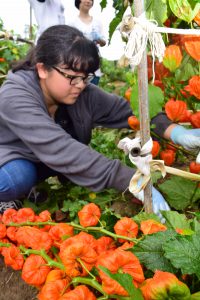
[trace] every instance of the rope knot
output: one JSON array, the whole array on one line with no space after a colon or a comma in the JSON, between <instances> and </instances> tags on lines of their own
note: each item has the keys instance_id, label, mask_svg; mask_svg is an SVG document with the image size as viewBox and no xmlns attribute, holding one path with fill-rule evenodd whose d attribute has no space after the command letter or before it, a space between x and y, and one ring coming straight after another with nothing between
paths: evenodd
<instances>
[{"instance_id":1,"label":"rope knot","mask_svg":"<svg viewBox=\"0 0 200 300\"><path fill-rule=\"evenodd\" d=\"M147 20L144 13L137 18L132 16L133 15L128 15L124 16L122 20L122 24L120 29L122 36L128 39L127 44L125 48L125 55L129 60L130 64L133 69L140 63L144 52L146 48L149 41L149 43L153 60L153 67L156 56L160 62L162 61L164 56L165 50L165 45L161 34L157 30L157 22L154 20ZM155 76L153 71L153 81Z\"/></svg>"}]
</instances>

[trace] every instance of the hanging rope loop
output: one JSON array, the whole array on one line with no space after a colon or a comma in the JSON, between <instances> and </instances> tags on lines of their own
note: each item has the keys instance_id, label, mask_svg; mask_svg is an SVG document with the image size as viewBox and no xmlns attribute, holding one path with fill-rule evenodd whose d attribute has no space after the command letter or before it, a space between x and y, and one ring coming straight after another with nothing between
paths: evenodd
<instances>
[{"instance_id":1,"label":"hanging rope loop","mask_svg":"<svg viewBox=\"0 0 200 300\"><path fill-rule=\"evenodd\" d=\"M122 36L128 39L127 44L125 48L125 55L129 60L132 70L136 66L140 64L143 54L149 42L150 49L153 60L153 66L156 56L160 62L162 61L164 56L165 50L165 45L161 35L157 30L157 22L154 20L147 20L144 13L137 18L131 15L127 15L123 17L121 28L121 32Z\"/></svg>"}]
</instances>

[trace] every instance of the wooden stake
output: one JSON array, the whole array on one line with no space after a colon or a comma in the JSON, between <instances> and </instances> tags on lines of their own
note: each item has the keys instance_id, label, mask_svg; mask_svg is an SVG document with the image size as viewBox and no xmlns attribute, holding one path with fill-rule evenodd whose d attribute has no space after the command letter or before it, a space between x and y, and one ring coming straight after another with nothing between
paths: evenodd
<instances>
[{"instance_id":1,"label":"wooden stake","mask_svg":"<svg viewBox=\"0 0 200 300\"><path fill-rule=\"evenodd\" d=\"M150 122L149 113L148 92L148 82L147 61L147 57L146 50L143 54L142 59L139 65L138 66L138 83L139 99L139 103L140 125L140 131L142 147L150 138ZM149 182L144 190L144 204L145 212L150 213L152 213L152 186L151 182ZM135 17L139 17L144 11L144 0L134 0L134 13Z\"/></svg>"}]
</instances>

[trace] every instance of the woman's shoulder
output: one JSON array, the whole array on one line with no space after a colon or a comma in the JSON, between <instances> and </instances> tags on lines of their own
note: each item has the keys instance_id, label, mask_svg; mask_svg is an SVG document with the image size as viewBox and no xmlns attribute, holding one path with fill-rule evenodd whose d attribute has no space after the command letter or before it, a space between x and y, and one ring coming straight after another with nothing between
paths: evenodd
<instances>
[{"instance_id":1,"label":"woman's shoulder","mask_svg":"<svg viewBox=\"0 0 200 300\"><path fill-rule=\"evenodd\" d=\"M9 71L7 77L3 86L5 86L9 84L11 88L12 87L17 87L19 88L21 86L24 88L25 85L29 90L29 88L34 86L38 86L39 80L35 71L33 70L19 70L15 72ZM10 84L12 83L12 86Z\"/></svg>"},{"instance_id":2,"label":"woman's shoulder","mask_svg":"<svg viewBox=\"0 0 200 300\"><path fill-rule=\"evenodd\" d=\"M36 97L41 95L41 89L39 84L39 80L34 70L20 70L15 72L9 71L7 77L0 90L1 98L6 97L4 98L8 97L10 98L15 97L16 99L22 97L23 95L27 97L28 98L32 98L28 96Z\"/></svg>"}]
</instances>

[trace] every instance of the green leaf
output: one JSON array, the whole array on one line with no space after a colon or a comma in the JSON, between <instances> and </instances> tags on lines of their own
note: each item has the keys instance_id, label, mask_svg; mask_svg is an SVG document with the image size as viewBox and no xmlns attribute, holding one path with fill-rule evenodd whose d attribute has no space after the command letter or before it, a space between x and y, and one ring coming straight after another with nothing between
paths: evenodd
<instances>
[{"instance_id":1,"label":"green leaf","mask_svg":"<svg viewBox=\"0 0 200 300\"><path fill-rule=\"evenodd\" d=\"M170 179L159 185L159 189L165 196L165 198L169 205L177 210L183 210L191 204L191 202L193 203L200 199L200 189L198 189L194 196L193 194L196 186L196 182L190 181L192 180L187 179L177 176L171 176Z\"/></svg>"},{"instance_id":2,"label":"green leaf","mask_svg":"<svg viewBox=\"0 0 200 300\"><path fill-rule=\"evenodd\" d=\"M150 84L148 86L149 108L149 113L150 119L157 115L161 110L162 112L162 107L164 103L164 98L162 90L160 88ZM138 89L138 85L134 85L132 88L131 101L130 100L132 111L133 109L133 113L139 118L139 102Z\"/></svg>"},{"instance_id":3,"label":"green leaf","mask_svg":"<svg viewBox=\"0 0 200 300\"><path fill-rule=\"evenodd\" d=\"M165 252L165 257L168 258L175 268L181 269L182 274L196 274L199 280L200 278L200 233L198 233L188 236L177 236L175 240L170 241L169 243L165 243L163 244L163 248Z\"/></svg>"},{"instance_id":4,"label":"green leaf","mask_svg":"<svg viewBox=\"0 0 200 300\"><path fill-rule=\"evenodd\" d=\"M160 222L160 220L158 216L153 213L140 212L140 213L134 216L133 219L136 223L140 224L143 221L147 220L152 219L156 221Z\"/></svg>"},{"instance_id":5,"label":"green leaf","mask_svg":"<svg viewBox=\"0 0 200 300\"><path fill-rule=\"evenodd\" d=\"M111 273L108 269L102 266L99 266L100 269L107 275L111 278L116 281L127 291L131 299L132 299L131 297L134 297L134 300L142 300L144 299L140 290L135 287L133 283L133 279L131 275L129 274L124 274L126 273L121 274L117 273L115 274Z\"/></svg>"},{"instance_id":6,"label":"green leaf","mask_svg":"<svg viewBox=\"0 0 200 300\"><path fill-rule=\"evenodd\" d=\"M196 220L198 219L194 218L195 219L191 220L191 229L195 231L196 232L200 232L200 222Z\"/></svg>"},{"instance_id":7,"label":"green leaf","mask_svg":"<svg viewBox=\"0 0 200 300\"><path fill-rule=\"evenodd\" d=\"M101 0L100 5L102 10L103 9L107 6L107 0Z\"/></svg>"},{"instance_id":8,"label":"green leaf","mask_svg":"<svg viewBox=\"0 0 200 300\"><path fill-rule=\"evenodd\" d=\"M198 65L197 65L195 60L186 53L184 53L183 59L180 66L179 67L175 72L175 78L177 82L181 81L185 81L190 79L193 75L198 75L199 71L198 69Z\"/></svg>"},{"instance_id":9,"label":"green leaf","mask_svg":"<svg viewBox=\"0 0 200 300\"><path fill-rule=\"evenodd\" d=\"M174 211L162 211L162 215L165 219L166 221L165 225L169 228L169 227L174 229L175 230L176 228L185 229L190 229L190 224L185 215L183 214L179 214L178 212Z\"/></svg>"},{"instance_id":10,"label":"green leaf","mask_svg":"<svg viewBox=\"0 0 200 300\"><path fill-rule=\"evenodd\" d=\"M169 5L171 9L175 16L176 16L180 19L185 21L189 23L193 20L197 13L200 8L200 3L196 3L196 1L189 0L191 1L185 0L169 0Z\"/></svg>"},{"instance_id":11,"label":"green leaf","mask_svg":"<svg viewBox=\"0 0 200 300\"><path fill-rule=\"evenodd\" d=\"M159 270L170 272L174 273L174 268L171 263L164 255L163 245L165 242L170 243L175 237L177 235L175 231L168 230L164 232L160 232L153 234L145 236L144 239L134 246L131 250L138 258L139 259L141 264L145 265L146 268L154 272L158 269Z\"/></svg>"},{"instance_id":12,"label":"green leaf","mask_svg":"<svg viewBox=\"0 0 200 300\"><path fill-rule=\"evenodd\" d=\"M156 20L160 26L165 22L168 16L167 13L167 0L160 1L156 0L146 0L145 3L145 7L146 15L147 19L154 20Z\"/></svg>"},{"instance_id":13,"label":"green leaf","mask_svg":"<svg viewBox=\"0 0 200 300\"><path fill-rule=\"evenodd\" d=\"M200 291L191 295L191 300L200 300Z\"/></svg>"}]
</instances>

